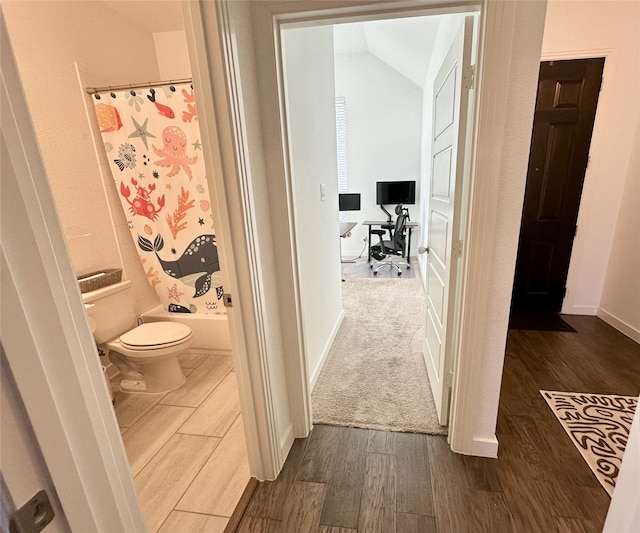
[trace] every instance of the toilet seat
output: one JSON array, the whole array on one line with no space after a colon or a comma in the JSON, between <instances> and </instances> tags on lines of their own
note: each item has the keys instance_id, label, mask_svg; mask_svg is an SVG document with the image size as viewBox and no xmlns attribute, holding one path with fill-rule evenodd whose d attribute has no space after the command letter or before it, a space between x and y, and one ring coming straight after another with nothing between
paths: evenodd
<instances>
[{"instance_id":1,"label":"toilet seat","mask_svg":"<svg viewBox=\"0 0 640 533\"><path fill-rule=\"evenodd\" d=\"M122 347L132 351L149 351L170 348L181 344L190 339L192 332L190 327L184 324L173 322L154 322L150 323L145 323L122 335L119 340Z\"/></svg>"}]
</instances>

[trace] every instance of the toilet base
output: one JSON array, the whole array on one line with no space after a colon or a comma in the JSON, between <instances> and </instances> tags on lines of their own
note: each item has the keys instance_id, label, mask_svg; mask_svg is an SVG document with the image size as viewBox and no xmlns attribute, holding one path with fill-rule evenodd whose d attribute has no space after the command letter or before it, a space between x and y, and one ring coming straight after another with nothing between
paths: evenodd
<instances>
[{"instance_id":1,"label":"toilet base","mask_svg":"<svg viewBox=\"0 0 640 533\"><path fill-rule=\"evenodd\" d=\"M148 393L153 394L169 392L176 389L185 383L186 379L176 356L159 362L148 363L142 366L143 370L143 380L122 379L120 382L120 387L122 391L136 393Z\"/></svg>"}]
</instances>

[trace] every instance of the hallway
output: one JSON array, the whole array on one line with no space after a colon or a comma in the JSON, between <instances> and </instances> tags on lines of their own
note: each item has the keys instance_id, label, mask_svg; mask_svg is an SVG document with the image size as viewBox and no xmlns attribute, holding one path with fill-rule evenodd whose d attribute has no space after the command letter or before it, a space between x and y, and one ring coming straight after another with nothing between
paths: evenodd
<instances>
[{"instance_id":1,"label":"hallway","mask_svg":"<svg viewBox=\"0 0 640 533\"><path fill-rule=\"evenodd\" d=\"M638 396L640 379L640 346L595 317L570 316L565 319L578 332L509 331L497 430L500 447L498 459L483 459L450 453L445 437L324 426L318 425L307 439L297 439L278 481L259 484L247 506L238 532L315 532L328 533L381 532L536 532L563 531L598 532L602 529L610 499L569 439L538 391L542 389Z\"/></svg>"}]
</instances>

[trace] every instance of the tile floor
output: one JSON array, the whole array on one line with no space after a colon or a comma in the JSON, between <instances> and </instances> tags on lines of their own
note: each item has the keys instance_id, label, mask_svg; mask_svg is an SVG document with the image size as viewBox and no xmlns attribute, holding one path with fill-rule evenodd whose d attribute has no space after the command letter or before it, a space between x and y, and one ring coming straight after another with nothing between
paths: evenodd
<instances>
[{"instance_id":1,"label":"tile floor","mask_svg":"<svg viewBox=\"0 0 640 533\"><path fill-rule=\"evenodd\" d=\"M150 532L203 531L214 533L223 531L250 478L236 383L231 357L193 350L179 357L187 379L183 386L169 393L153 395L124 393L119 390L117 378L111 378L115 401L115 410L143 512Z\"/></svg>"}]
</instances>

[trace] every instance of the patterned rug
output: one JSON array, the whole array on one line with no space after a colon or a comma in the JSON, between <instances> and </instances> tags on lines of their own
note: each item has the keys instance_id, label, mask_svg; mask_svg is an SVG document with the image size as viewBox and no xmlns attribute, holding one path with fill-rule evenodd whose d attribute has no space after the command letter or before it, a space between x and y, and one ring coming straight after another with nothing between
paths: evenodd
<instances>
[{"instance_id":1,"label":"patterned rug","mask_svg":"<svg viewBox=\"0 0 640 533\"><path fill-rule=\"evenodd\" d=\"M612 495L629 434L637 402L635 397L549 391L540 390L540 392L585 460L607 492Z\"/></svg>"}]
</instances>

